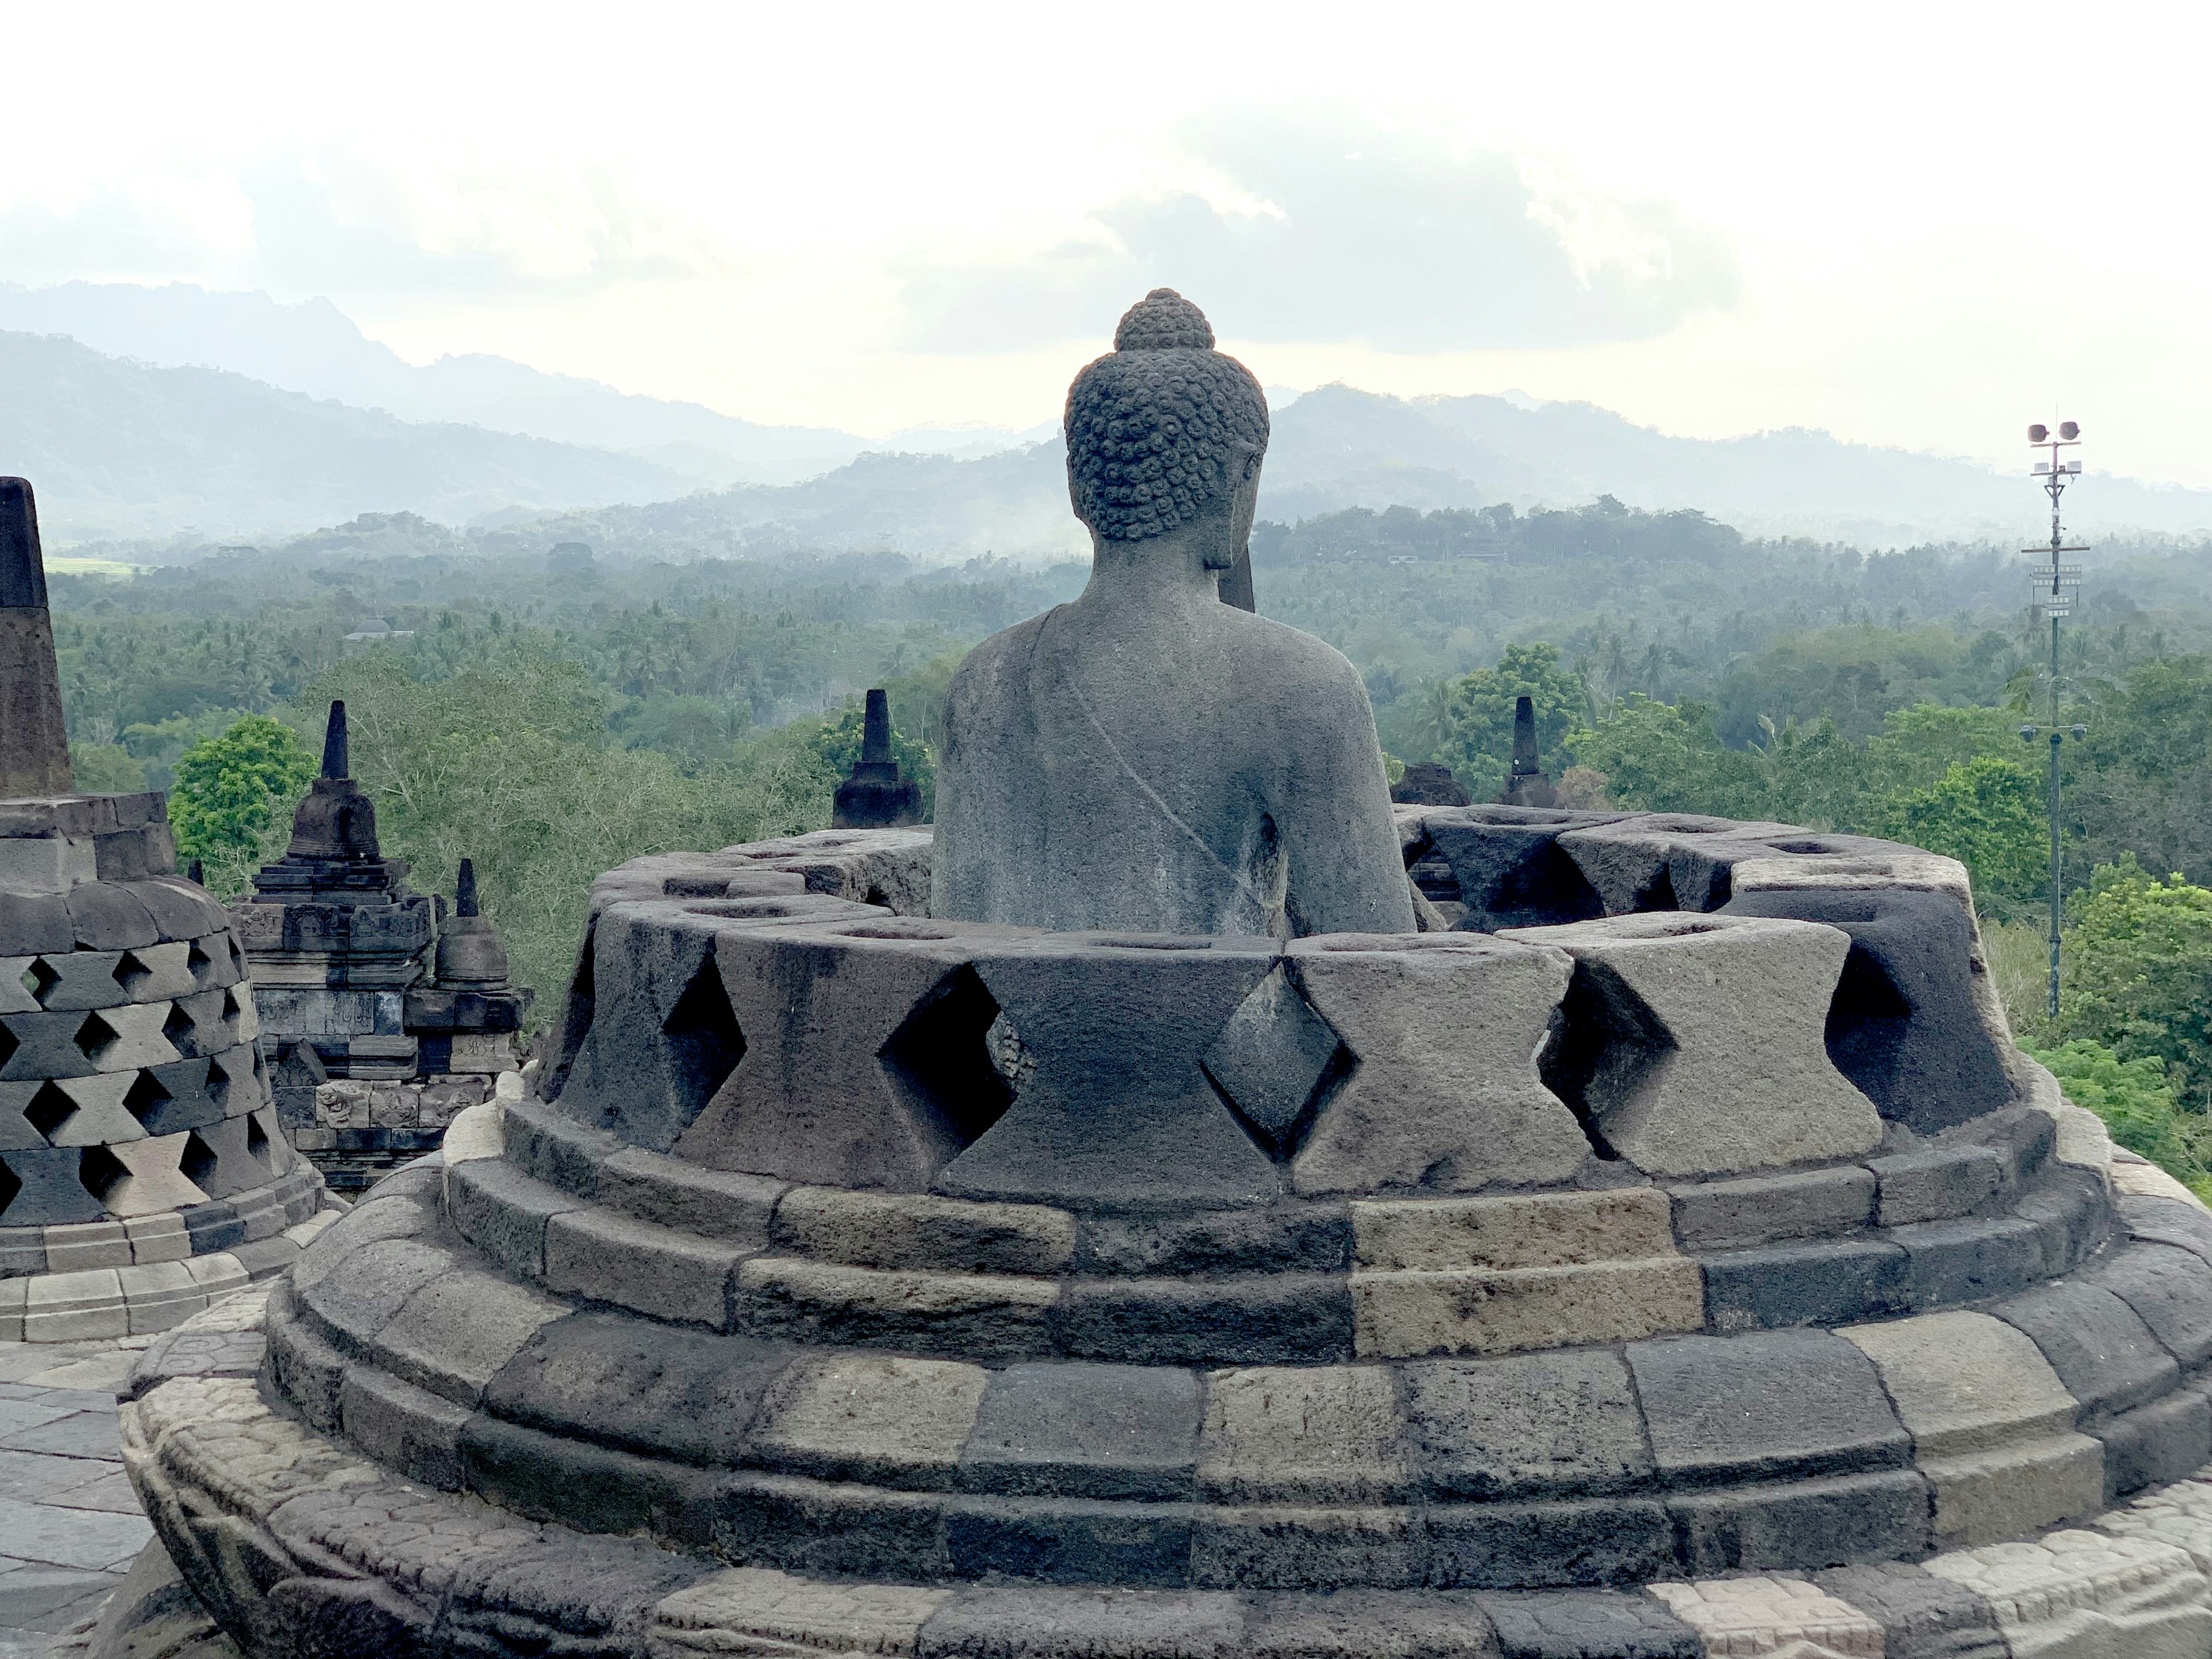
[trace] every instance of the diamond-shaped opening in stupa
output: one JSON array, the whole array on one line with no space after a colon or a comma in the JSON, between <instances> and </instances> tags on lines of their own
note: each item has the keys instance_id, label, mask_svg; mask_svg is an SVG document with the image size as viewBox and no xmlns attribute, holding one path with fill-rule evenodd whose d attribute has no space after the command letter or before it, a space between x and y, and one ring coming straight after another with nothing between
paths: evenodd
<instances>
[{"instance_id":1,"label":"diamond-shaped opening in stupa","mask_svg":"<svg viewBox=\"0 0 2212 1659\"><path fill-rule=\"evenodd\" d=\"M721 980L714 951L710 949L661 1025L668 1079L681 1106L684 1122L694 1121L740 1062L748 1047Z\"/></svg>"},{"instance_id":2,"label":"diamond-shaped opening in stupa","mask_svg":"<svg viewBox=\"0 0 2212 1659\"><path fill-rule=\"evenodd\" d=\"M963 964L940 979L915 1006L878 1050L878 1059L909 1109L934 1126L953 1146L964 1151L996 1123L1012 1105L1017 1091L1000 1058L1009 1058L1018 1073L1024 1054L1009 1024L1000 1024L1001 1010L972 967ZM1002 1033L995 1044L991 1038L994 1026Z\"/></svg>"},{"instance_id":3,"label":"diamond-shaped opening in stupa","mask_svg":"<svg viewBox=\"0 0 2212 1659\"><path fill-rule=\"evenodd\" d=\"M36 1091L22 1110L22 1115L39 1133L51 1143L54 1136L78 1109L78 1104L53 1082L48 1081Z\"/></svg>"},{"instance_id":4,"label":"diamond-shaped opening in stupa","mask_svg":"<svg viewBox=\"0 0 2212 1659\"><path fill-rule=\"evenodd\" d=\"M1280 1160L1293 1156L1326 1103L1357 1066L1356 1057L1279 963L1239 1005L1201 1059L1202 1068L1246 1133L1269 1157Z\"/></svg>"},{"instance_id":5,"label":"diamond-shaped opening in stupa","mask_svg":"<svg viewBox=\"0 0 2212 1659\"><path fill-rule=\"evenodd\" d=\"M1620 1156L1606 1134L1606 1122L1656 1088L1660 1073L1677 1049L1673 1036L1648 1005L1611 969L1587 960L1577 963L1565 998L1553 1014L1537 1062L1542 1081L1573 1113L1595 1154L1611 1161Z\"/></svg>"}]
</instances>

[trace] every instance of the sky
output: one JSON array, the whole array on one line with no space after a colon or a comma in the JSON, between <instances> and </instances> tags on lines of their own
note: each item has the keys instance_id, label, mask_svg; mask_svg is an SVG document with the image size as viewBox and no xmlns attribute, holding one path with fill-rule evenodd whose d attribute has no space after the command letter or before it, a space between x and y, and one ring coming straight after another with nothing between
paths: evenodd
<instances>
[{"instance_id":1,"label":"sky","mask_svg":"<svg viewBox=\"0 0 2212 1659\"><path fill-rule=\"evenodd\" d=\"M1593 402L1674 434L1711 437L1789 426L2026 468L2030 421L2079 420L2090 471L2212 485L2212 247L2201 84L2212 11L2175 5L1452 5L1094 7L682 4L118 5L0 0L12 64L0 115L0 282L176 281L330 301L411 362L477 350L768 422L831 426L865 434L966 422L1021 429L1054 417L1072 372L1107 347L1117 314L1155 283L1182 289L1265 384L1416 394L1502 392Z\"/></svg>"}]
</instances>

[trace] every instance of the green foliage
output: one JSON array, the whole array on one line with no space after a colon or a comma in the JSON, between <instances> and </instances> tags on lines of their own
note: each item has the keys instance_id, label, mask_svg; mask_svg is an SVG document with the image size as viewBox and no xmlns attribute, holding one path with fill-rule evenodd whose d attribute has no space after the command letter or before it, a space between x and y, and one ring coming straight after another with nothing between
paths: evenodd
<instances>
[{"instance_id":1,"label":"green foliage","mask_svg":"<svg viewBox=\"0 0 2212 1659\"><path fill-rule=\"evenodd\" d=\"M1706 812L1727 816L1759 816L1742 810L1761 793L1759 763L1746 751L1729 750L1717 739L1708 708L1688 700L1671 705L1633 691L1617 705L1611 718L1571 732L1565 740L1577 763L1597 774L1615 804L1641 810Z\"/></svg>"},{"instance_id":2,"label":"green foliage","mask_svg":"<svg viewBox=\"0 0 2212 1659\"><path fill-rule=\"evenodd\" d=\"M2069 1100L2097 1114L2118 1144L2147 1158L2212 1202L2212 1117L2179 1106L2160 1060L2149 1055L2125 1060L2111 1048L2086 1038L2075 1038L2051 1048L2021 1044L2024 1051L2053 1073Z\"/></svg>"},{"instance_id":3,"label":"green foliage","mask_svg":"<svg viewBox=\"0 0 2212 1659\"><path fill-rule=\"evenodd\" d=\"M1588 718L1589 696L1581 677L1561 665L1559 650L1547 643L1508 646L1495 667L1478 671L1460 680L1452 693L1447 750L1454 772L1474 799L1491 799L1501 791L1510 766L1516 699L1523 695L1532 697L1540 755L1556 756L1568 732Z\"/></svg>"},{"instance_id":4,"label":"green foliage","mask_svg":"<svg viewBox=\"0 0 2212 1659\"><path fill-rule=\"evenodd\" d=\"M70 763L76 788L82 793L140 793L148 787L145 769L125 747L114 744L71 744Z\"/></svg>"},{"instance_id":5,"label":"green foliage","mask_svg":"<svg viewBox=\"0 0 2212 1659\"><path fill-rule=\"evenodd\" d=\"M2150 1059L2160 1064L2183 1099L2199 1110L2212 1103L2212 891L2172 875L2162 881L2149 876L2131 855L2095 872L2089 891L2069 902L2057 1036L2091 1038L2127 1060Z\"/></svg>"},{"instance_id":6,"label":"green foliage","mask_svg":"<svg viewBox=\"0 0 2212 1659\"><path fill-rule=\"evenodd\" d=\"M294 729L265 715L248 715L233 723L222 735L200 738L177 760L168 813L180 856L205 860L210 885L226 897L243 889L246 874L275 851L287 832L293 805L316 774L316 764Z\"/></svg>"},{"instance_id":7,"label":"green foliage","mask_svg":"<svg viewBox=\"0 0 2212 1659\"><path fill-rule=\"evenodd\" d=\"M460 857L474 859L483 909L505 933L516 980L538 991L537 1021L556 1018L580 940L592 881L605 870L644 854L721 846L827 826L832 775L799 744L763 744L688 772L659 751L622 748L607 740L607 696L577 664L525 653L433 681L416 678L404 657L378 651L352 657L310 687L309 714L333 696L348 702L353 774L374 800L385 852L410 860L416 885L449 890Z\"/></svg>"},{"instance_id":8,"label":"green foliage","mask_svg":"<svg viewBox=\"0 0 2212 1659\"><path fill-rule=\"evenodd\" d=\"M2043 780L2011 761L1984 754L1951 764L1928 788L1895 793L1877 811L1881 834L1959 860L1969 871L1978 901L1984 908L2002 913L2029 908L2049 890L2048 818Z\"/></svg>"}]
</instances>

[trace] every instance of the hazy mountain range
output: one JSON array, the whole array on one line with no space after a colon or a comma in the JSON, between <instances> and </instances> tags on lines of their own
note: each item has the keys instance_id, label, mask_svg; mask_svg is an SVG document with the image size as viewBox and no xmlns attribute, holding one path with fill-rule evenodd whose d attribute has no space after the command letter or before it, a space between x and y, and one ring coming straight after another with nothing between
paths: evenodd
<instances>
[{"instance_id":1,"label":"hazy mountain range","mask_svg":"<svg viewBox=\"0 0 2212 1659\"><path fill-rule=\"evenodd\" d=\"M890 547L914 553L1034 555L1077 550L1054 428L921 428L874 441L830 429L768 425L480 355L411 366L323 300L283 306L259 294L76 283L34 291L0 285L0 471L32 477L56 541L248 538L295 532L372 512L411 511L452 523L512 524L541 513L601 509L607 524L684 527L677 542L703 546ZM1338 386L1279 405L1263 486L1262 515L1288 520L1344 507L1576 505L1602 493L1647 507L1695 507L1753 532L1804 534L1877 546L1923 540L2038 538L2043 499L2027 481L1967 461L1846 443L1798 428L1717 441L1672 437L1585 404L1542 404L1519 395L1400 399ZM2094 476L2069 495L2069 522L2087 535L2123 528L2188 535L2212 529L2212 492Z\"/></svg>"}]
</instances>

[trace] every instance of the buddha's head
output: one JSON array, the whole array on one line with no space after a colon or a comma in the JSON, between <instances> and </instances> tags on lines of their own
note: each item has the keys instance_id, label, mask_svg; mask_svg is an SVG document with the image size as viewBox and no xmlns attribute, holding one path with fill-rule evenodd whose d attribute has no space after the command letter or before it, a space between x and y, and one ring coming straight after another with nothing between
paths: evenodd
<instances>
[{"instance_id":1,"label":"buddha's head","mask_svg":"<svg viewBox=\"0 0 2212 1659\"><path fill-rule=\"evenodd\" d=\"M1085 367L1070 386L1065 417L1068 476L1073 508L1102 544L1140 543L1193 530L1201 532L1206 568L1226 570L1249 538L1270 424L1261 386L1241 363L1213 350L1214 335L1203 313L1174 290L1155 289L1124 315L1115 332L1114 351Z\"/></svg>"}]
</instances>

